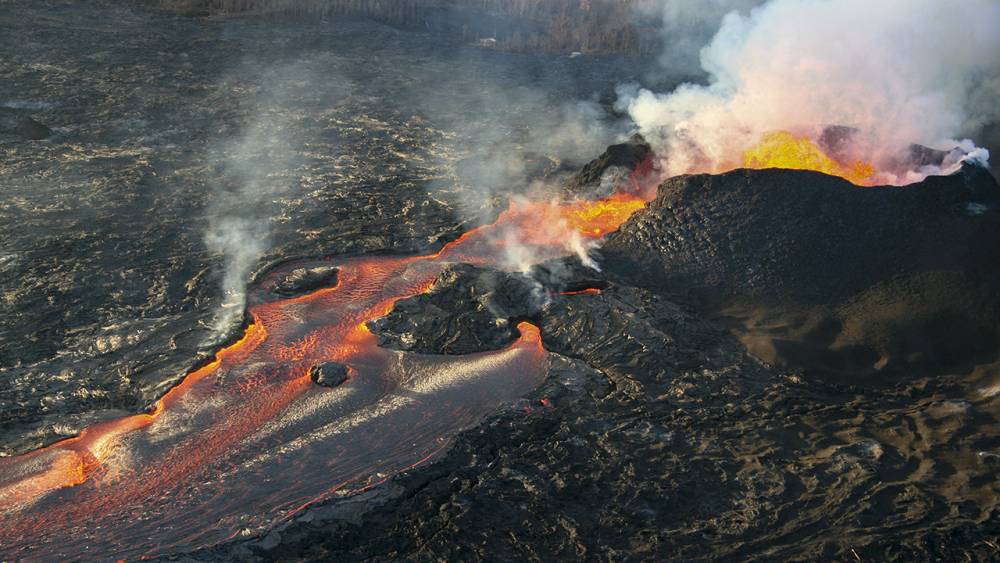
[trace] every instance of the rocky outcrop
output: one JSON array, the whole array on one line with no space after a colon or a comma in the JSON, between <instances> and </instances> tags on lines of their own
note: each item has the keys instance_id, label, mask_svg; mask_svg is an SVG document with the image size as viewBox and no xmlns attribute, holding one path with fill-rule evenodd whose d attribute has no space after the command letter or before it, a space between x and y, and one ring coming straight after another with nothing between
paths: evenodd
<instances>
[{"instance_id":1,"label":"rocky outcrop","mask_svg":"<svg viewBox=\"0 0 1000 563\"><path fill-rule=\"evenodd\" d=\"M587 164L566 183L565 191L572 195L591 199L606 196L616 189L626 175L636 170L651 159L652 151L647 142L639 135L635 135L627 142L610 146L597 158Z\"/></svg>"},{"instance_id":2,"label":"rocky outcrop","mask_svg":"<svg viewBox=\"0 0 1000 563\"><path fill-rule=\"evenodd\" d=\"M27 140L40 140L49 137L52 133L49 127L29 116L13 110L0 108L0 133L15 134Z\"/></svg>"},{"instance_id":3,"label":"rocky outcrop","mask_svg":"<svg viewBox=\"0 0 1000 563\"><path fill-rule=\"evenodd\" d=\"M277 281L273 289L273 293L286 297L304 294L321 288L337 285L337 268L332 266L318 266L310 268L298 268L292 271Z\"/></svg>"},{"instance_id":4,"label":"rocky outcrop","mask_svg":"<svg viewBox=\"0 0 1000 563\"><path fill-rule=\"evenodd\" d=\"M346 365L335 362L326 362L313 366L309 371L309 378L316 384L325 387L336 387L348 380L350 376L349 369Z\"/></svg>"},{"instance_id":5,"label":"rocky outcrop","mask_svg":"<svg viewBox=\"0 0 1000 563\"><path fill-rule=\"evenodd\" d=\"M510 345L518 336L517 321L535 316L545 300L539 285L525 275L495 271L464 264L449 266L439 277L427 293L398 301L388 315L369 322L368 327L378 337L380 346L401 350L437 354L461 354L500 349Z\"/></svg>"}]
</instances>

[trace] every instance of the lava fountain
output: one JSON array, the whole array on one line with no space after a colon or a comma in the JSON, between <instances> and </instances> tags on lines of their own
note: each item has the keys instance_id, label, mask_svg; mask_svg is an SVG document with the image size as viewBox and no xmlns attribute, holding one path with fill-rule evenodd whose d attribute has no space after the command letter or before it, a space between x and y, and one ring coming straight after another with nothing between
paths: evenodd
<instances>
[{"instance_id":1,"label":"lava fountain","mask_svg":"<svg viewBox=\"0 0 1000 563\"><path fill-rule=\"evenodd\" d=\"M387 313L397 300L426 291L447 264L459 261L504 268L512 244L530 245L535 262L576 250L568 241L594 240L615 229L649 198L634 188L597 201L515 203L492 224L469 232L432 256L360 257L321 263L338 267L338 285L294 298L276 300L268 288L294 267L318 265L315 261L286 266L267 275L248 296L253 322L239 341L219 351L212 362L196 370L157 402L152 411L91 426L78 436L20 456L0 460L0 559L141 558L195 550L236 537L260 533L318 501L361 491L428 460L444 450L456 433L479 422L489 412L528 393L543 379L545 354L537 327L521 322L519 340L505 350L461 356L432 356L381 349L364 323ZM310 367L329 360L349 365L350 379L334 389L314 385L308 375Z\"/></svg>"},{"instance_id":2,"label":"lava fountain","mask_svg":"<svg viewBox=\"0 0 1000 563\"><path fill-rule=\"evenodd\" d=\"M770 168L779 168L809 170L842 177L855 184L864 185L872 182L876 171L871 163L860 160L849 162L841 162L826 153L812 139L804 135L796 135L788 131L775 131L763 135L758 144L746 150L743 156L743 167L759 169Z\"/></svg>"}]
</instances>

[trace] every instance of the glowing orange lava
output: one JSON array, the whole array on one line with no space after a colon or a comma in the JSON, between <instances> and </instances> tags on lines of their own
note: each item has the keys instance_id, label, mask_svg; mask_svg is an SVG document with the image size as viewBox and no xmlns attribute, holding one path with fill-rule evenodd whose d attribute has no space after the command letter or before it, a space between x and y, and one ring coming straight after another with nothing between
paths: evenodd
<instances>
[{"instance_id":1,"label":"glowing orange lava","mask_svg":"<svg viewBox=\"0 0 1000 563\"><path fill-rule=\"evenodd\" d=\"M582 290L566 291L559 293L565 296L590 295L600 295L602 292L602 290L598 288L587 288Z\"/></svg>"},{"instance_id":2,"label":"glowing orange lava","mask_svg":"<svg viewBox=\"0 0 1000 563\"><path fill-rule=\"evenodd\" d=\"M445 450L451 438L500 405L523 396L541 381L546 356L537 327L520 323L521 338L507 349L463 356L427 356L383 349L365 323L390 311L397 300L426 291L449 262L466 262L508 268L514 248L531 247L529 263L575 252L572 239L596 239L616 228L647 201L634 193L620 193L599 201L514 203L493 224L474 229L430 256L364 256L326 263L338 267L338 285L302 296L276 300L270 289L295 263L269 273L248 295L253 322L239 341L219 351L214 360L192 372L145 413L93 425L78 436L20 456L0 459L0 559L52 560L81 557L98 559L148 557L209 546L242 534L259 533L321 499L358 492L426 461ZM352 377L332 390L311 384L309 368L324 361L347 364Z\"/></svg>"},{"instance_id":3,"label":"glowing orange lava","mask_svg":"<svg viewBox=\"0 0 1000 563\"><path fill-rule=\"evenodd\" d=\"M743 167L756 169L775 168L810 170L841 177L853 183L861 185L868 184L876 170L870 163L859 161L845 164L837 161L826 154L808 137L795 135L787 131L776 131L763 136L757 145L747 150L743 156Z\"/></svg>"},{"instance_id":4,"label":"glowing orange lava","mask_svg":"<svg viewBox=\"0 0 1000 563\"><path fill-rule=\"evenodd\" d=\"M514 201L497 221L516 234L519 242L539 246L547 246L558 245L565 242L567 236L577 236L587 239L598 239L615 230L634 213L646 205L647 199L638 194L622 192L618 192L606 198L594 201L588 200L577 200L569 202L535 201Z\"/></svg>"},{"instance_id":5,"label":"glowing orange lava","mask_svg":"<svg viewBox=\"0 0 1000 563\"><path fill-rule=\"evenodd\" d=\"M619 192L608 198L594 202L580 202L565 209L562 213L570 228L588 237L595 238L603 236L615 230L635 212L646 206L646 200L638 195Z\"/></svg>"}]
</instances>

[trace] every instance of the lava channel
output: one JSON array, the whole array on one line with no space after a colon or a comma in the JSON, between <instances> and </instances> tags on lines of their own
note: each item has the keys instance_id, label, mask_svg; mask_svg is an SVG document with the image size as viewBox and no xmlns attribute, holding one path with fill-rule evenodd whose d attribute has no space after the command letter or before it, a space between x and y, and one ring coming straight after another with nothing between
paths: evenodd
<instances>
[{"instance_id":1,"label":"lava channel","mask_svg":"<svg viewBox=\"0 0 1000 563\"><path fill-rule=\"evenodd\" d=\"M537 327L521 322L519 340L505 350L461 356L432 356L381 349L364 323L387 313L397 300L426 291L447 264L459 261L504 268L514 244L529 246L534 261L560 256L575 249L566 241L596 239L613 230L647 200L633 191L594 202L525 202L513 204L494 224L474 229L432 256L360 257L337 261L339 284L304 296L275 301L262 289L292 268L316 265L317 261L291 265L271 273L250 294L252 322L241 340L219 352L213 362L195 371L157 402L152 411L91 426L78 436L23 455L0 460L0 559L144 558L199 549L236 537L258 534L317 501L361 491L428 460L446 448L455 434L478 423L487 413L530 392L542 381L546 356ZM333 361L350 366L350 380L333 389L313 385L307 373L312 365Z\"/></svg>"}]
</instances>

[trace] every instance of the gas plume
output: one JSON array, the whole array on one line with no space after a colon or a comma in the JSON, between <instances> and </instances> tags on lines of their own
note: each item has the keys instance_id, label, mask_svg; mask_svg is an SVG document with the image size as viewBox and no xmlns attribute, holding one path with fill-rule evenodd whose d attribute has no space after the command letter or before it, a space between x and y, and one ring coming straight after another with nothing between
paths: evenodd
<instances>
[{"instance_id":1,"label":"gas plume","mask_svg":"<svg viewBox=\"0 0 1000 563\"><path fill-rule=\"evenodd\" d=\"M589 99L565 100L565 78L547 76L542 67L524 69L512 68L505 73L508 80L471 83L461 76L432 93L415 93L417 108L433 122L446 124L455 134L457 149L447 166L454 164L454 179L461 188L447 197L470 224L491 223L498 207L508 206L514 213L530 207L547 218L537 229L526 231L518 229L498 229L490 235L501 241L506 253L498 266L511 271L526 271L540 260L538 239L559 242L566 254L576 254L584 264L596 266L589 254L596 243L584 239L557 213L561 172L576 169L600 153L609 145L624 138L630 126L628 122L608 115L595 94ZM504 55L500 64L513 65Z\"/></svg>"},{"instance_id":2,"label":"gas plume","mask_svg":"<svg viewBox=\"0 0 1000 563\"><path fill-rule=\"evenodd\" d=\"M752 8L761 4L764 0L639 0L634 5L635 15L640 26L659 29L658 37L662 48L659 60L661 69L668 76L701 74L699 55L702 49L718 31L724 17L735 10L745 14Z\"/></svg>"},{"instance_id":3,"label":"gas plume","mask_svg":"<svg viewBox=\"0 0 1000 563\"><path fill-rule=\"evenodd\" d=\"M905 184L956 165L966 153L981 163L989 156L961 137L1000 117L1000 106L995 101L1000 90L1000 1L974 0L959 3L930 0L773 0L746 13L732 12L725 16L716 35L700 53L701 65L708 76L707 85L685 84L665 95L632 85L619 87L618 108L628 113L662 159L663 173L716 172L742 166L744 153L777 131L818 142L830 126L837 126L836 158L844 163L869 162L875 170L867 183ZM912 142L946 151L960 149L942 163L926 164L907 157ZM666 1L666 7L684 5Z\"/></svg>"},{"instance_id":4,"label":"gas plume","mask_svg":"<svg viewBox=\"0 0 1000 563\"><path fill-rule=\"evenodd\" d=\"M288 112L281 109L288 103L289 87L303 81L301 70L292 65L285 68L266 69L256 74L244 88L254 93L247 99L248 120L240 133L222 140L209 151L221 175L220 182L210 193L206 210L208 225L204 240L209 251L221 255L223 263L220 281L224 304L216 317L213 328L215 338L227 334L241 320L246 303L245 294L250 273L259 259L269 248L274 201L298 186L301 181L296 171L300 164L292 147L302 142L303 132L287 118ZM241 80L236 74L229 80Z\"/></svg>"}]
</instances>

